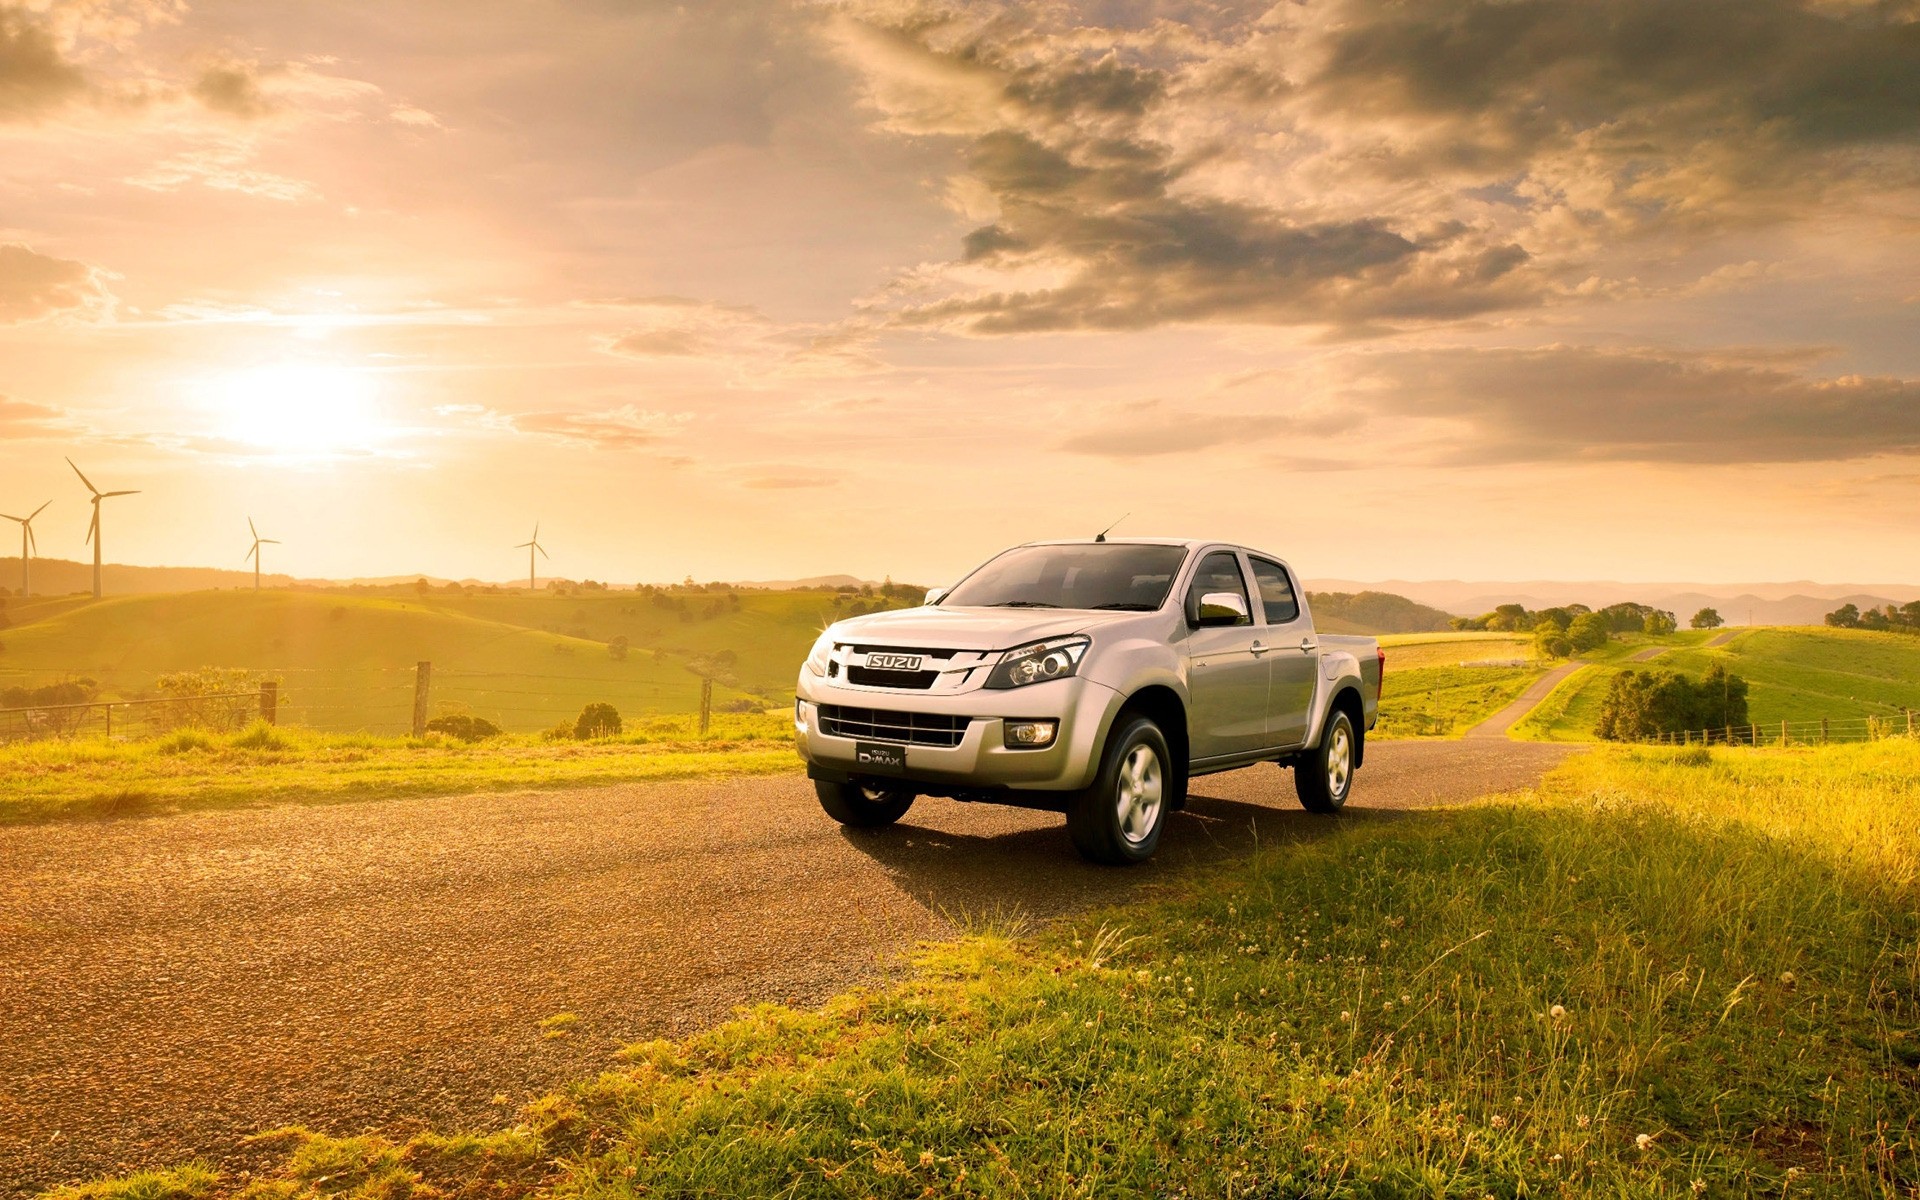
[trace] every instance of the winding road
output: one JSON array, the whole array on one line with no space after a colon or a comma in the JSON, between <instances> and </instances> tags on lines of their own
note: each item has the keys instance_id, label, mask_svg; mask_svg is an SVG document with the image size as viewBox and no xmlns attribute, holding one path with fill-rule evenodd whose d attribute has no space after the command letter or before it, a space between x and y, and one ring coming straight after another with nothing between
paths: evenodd
<instances>
[{"instance_id":1,"label":"winding road","mask_svg":"<svg viewBox=\"0 0 1920 1200\"><path fill-rule=\"evenodd\" d=\"M253 1165L245 1134L290 1123L332 1132L502 1125L528 1096L607 1066L616 1047L648 1037L682 1035L727 1018L736 1006L771 1000L814 1006L841 989L893 973L916 940L953 934L959 914L1019 914L1034 920L1130 900L1261 843L1317 837L1334 824L1299 810L1287 773L1266 765L1198 781L1190 809L1171 818L1157 859L1137 869L1092 868L1076 859L1058 817L1020 810L924 800L893 830L845 833L821 814L804 777L784 776L197 813L150 819L0 828L0 1191L22 1196L56 1182L203 1156L234 1170ZM1533 784L1568 748L1515 742L1383 742L1370 746L1347 819L1375 819ZM543 1018L574 1013L571 1028L542 1030Z\"/></svg>"}]
</instances>

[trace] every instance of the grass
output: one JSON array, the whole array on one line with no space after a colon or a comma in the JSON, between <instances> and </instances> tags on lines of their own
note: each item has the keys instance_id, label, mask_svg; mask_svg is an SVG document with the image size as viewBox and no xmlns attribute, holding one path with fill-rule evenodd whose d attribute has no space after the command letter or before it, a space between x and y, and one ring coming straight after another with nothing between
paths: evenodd
<instances>
[{"instance_id":1,"label":"grass","mask_svg":"<svg viewBox=\"0 0 1920 1200\"><path fill-rule=\"evenodd\" d=\"M1402 670L1443 666L1457 666L1478 662L1510 662L1514 660L1532 661L1535 657L1532 637L1512 634L1463 631L1459 632L1386 635L1377 639L1386 651L1389 674Z\"/></svg>"},{"instance_id":2,"label":"grass","mask_svg":"<svg viewBox=\"0 0 1920 1200\"><path fill-rule=\"evenodd\" d=\"M315 733L256 724L235 734L213 734L189 730L143 741L82 740L25 742L0 746L0 773L8 782L0 797L0 823L69 818L132 816L288 802L318 803L388 797L588 786L646 780L779 772L794 769L790 720L783 714L717 714L707 737L699 737L688 717L670 717L631 722L622 736L580 742L511 735L470 744L432 735L422 739Z\"/></svg>"},{"instance_id":3,"label":"grass","mask_svg":"<svg viewBox=\"0 0 1920 1200\"><path fill-rule=\"evenodd\" d=\"M1868 717L1892 718L1899 725L1903 708L1920 708L1920 638L1902 634L1808 627L1743 630L1726 646L1705 648L1709 635L1703 631L1677 635L1675 649L1647 664L1627 663L1626 658L1647 643L1625 642L1582 657L1595 665L1570 677L1515 729L1517 735L1535 740L1591 741L1601 705L1614 673L1621 669L1675 669L1697 676L1716 662L1749 681L1749 717L1764 730L1784 720L1809 721L1826 717L1838 721Z\"/></svg>"},{"instance_id":4,"label":"grass","mask_svg":"<svg viewBox=\"0 0 1920 1200\"><path fill-rule=\"evenodd\" d=\"M1458 736L1512 702L1545 671L1545 666L1499 667L1439 666L1395 670L1390 659L1382 694L1379 723L1369 737L1391 738Z\"/></svg>"},{"instance_id":5,"label":"grass","mask_svg":"<svg viewBox=\"0 0 1920 1200\"><path fill-rule=\"evenodd\" d=\"M250 1185L249 1196L544 1193L601 1200L635 1196L1309 1196L1760 1195L1895 1197L1920 1185L1920 883L1920 746L1906 740L1801 751L1605 750L1569 761L1541 790L1454 810L1347 820L1187 883L1158 900L1071 919L1034 936L995 927L925 949L905 983L843 995L816 1012L766 1005L691 1040L631 1046L620 1068L528 1104L512 1129L483 1138L329 1139L296 1130L297 1150Z\"/></svg>"}]
</instances>

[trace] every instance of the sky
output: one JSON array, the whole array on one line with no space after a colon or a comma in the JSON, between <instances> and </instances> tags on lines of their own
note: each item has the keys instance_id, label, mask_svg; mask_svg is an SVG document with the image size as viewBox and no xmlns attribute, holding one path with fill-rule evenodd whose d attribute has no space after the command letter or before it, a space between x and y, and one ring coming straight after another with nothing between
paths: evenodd
<instances>
[{"instance_id":1,"label":"sky","mask_svg":"<svg viewBox=\"0 0 1920 1200\"><path fill-rule=\"evenodd\" d=\"M52 504L36 525L42 555L82 559L89 508L68 456L103 490L140 490L104 503L105 556L113 562L241 566L249 517L280 542L267 566L307 577L515 578L536 521L552 575L621 581L855 574L941 584L1009 543L1098 532L1222 537L1279 552L1309 578L1920 581L1920 0L1302 0L1273 6L1194 0L966 4L457 0L0 0L0 513Z\"/></svg>"}]
</instances>

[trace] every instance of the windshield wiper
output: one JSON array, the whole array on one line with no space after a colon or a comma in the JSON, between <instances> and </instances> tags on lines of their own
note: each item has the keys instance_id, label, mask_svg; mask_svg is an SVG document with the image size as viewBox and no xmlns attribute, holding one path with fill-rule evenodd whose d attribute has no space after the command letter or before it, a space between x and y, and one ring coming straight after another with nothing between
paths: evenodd
<instances>
[{"instance_id":1,"label":"windshield wiper","mask_svg":"<svg viewBox=\"0 0 1920 1200\"><path fill-rule=\"evenodd\" d=\"M1059 605L1043 602L1024 600L1012 600L986 606L992 607L1041 608L1059 608Z\"/></svg>"},{"instance_id":2,"label":"windshield wiper","mask_svg":"<svg viewBox=\"0 0 1920 1200\"><path fill-rule=\"evenodd\" d=\"M1116 602L1095 605L1091 607L1096 610L1139 611L1155 611L1158 606L1136 602Z\"/></svg>"}]
</instances>

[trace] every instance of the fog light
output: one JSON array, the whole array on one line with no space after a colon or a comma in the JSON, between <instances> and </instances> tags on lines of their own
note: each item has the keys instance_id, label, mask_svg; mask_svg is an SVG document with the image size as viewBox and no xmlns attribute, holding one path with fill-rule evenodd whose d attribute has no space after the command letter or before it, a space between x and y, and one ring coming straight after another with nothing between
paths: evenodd
<instances>
[{"instance_id":1,"label":"fog light","mask_svg":"<svg viewBox=\"0 0 1920 1200\"><path fill-rule=\"evenodd\" d=\"M804 701L797 698L795 703L794 720L797 731L803 732L807 731L807 726L805 716Z\"/></svg>"},{"instance_id":2,"label":"fog light","mask_svg":"<svg viewBox=\"0 0 1920 1200\"><path fill-rule=\"evenodd\" d=\"M1057 722L1052 720L1010 720L1004 722L1004 743L1006 747L1015 749L1042 748L1054 743L1057 731Z\"/></svg>"}]
</instances>

